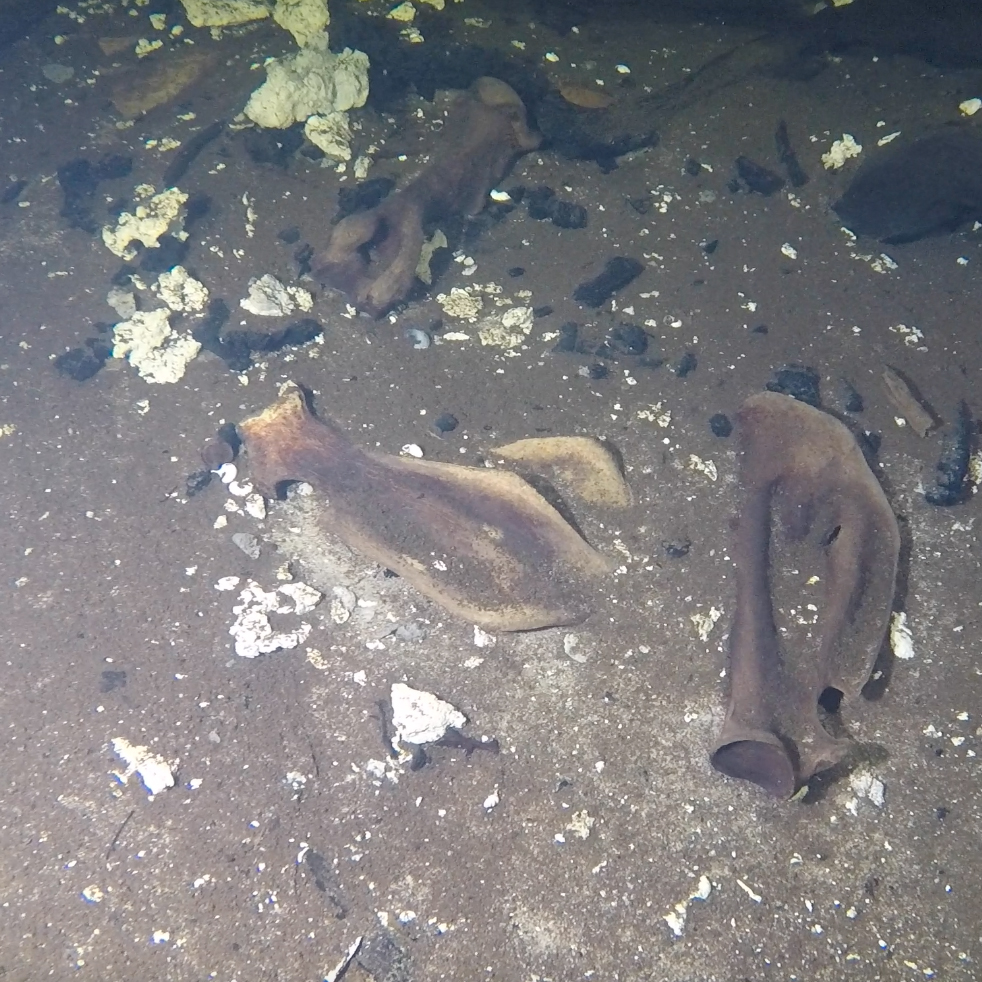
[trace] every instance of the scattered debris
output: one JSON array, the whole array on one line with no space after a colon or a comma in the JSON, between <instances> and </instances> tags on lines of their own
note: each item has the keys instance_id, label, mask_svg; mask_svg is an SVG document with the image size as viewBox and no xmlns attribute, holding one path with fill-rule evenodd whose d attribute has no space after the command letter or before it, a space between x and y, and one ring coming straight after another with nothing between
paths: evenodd
<instances>
[{"instance_id":1,"label":"scattered debris","mask_svg":"<svg viewBox=\"0 0 982 982\"><path fill-rule=\"evenodd\" d=\"M103 227L102 232L103 243L116 255L127 261L134 259L138 250L131 245L137 241L147 248L157 248L163 235L173 235L180 239L186 237L183 227L188 194L173 186L156 194L152 185L141 185L133 192L136 199L142 202L131 212L122 212L115 228Z\"/></svg>"},{"instance_id":2,"label":"scattered debris","mask_svg":"<svg viewBox=\"0 0 982 982\"><path fill-rule=\"evenodd\" d=\"M254 580L248 580L245 587L239 594L239 604L231 608L236 617L228 632L234 639L235 653L242 657L251 658L278 650L294 648L306 641L313 627L304 621L292 631L275 632L270 622L270 614L306 613L320 600L322 595L305 584L286 584L268 592L263 590Z\"/></svg>"},{"instance_id":3,"label":"scattered debris","mask_svg":"<svg viewBox=\"0 0 982 982\"><path fill-rule=\"evenodd\" d=\"M258 316L269 317L290 315L296 308L306 312L312 309L313 299L309 291L297 286L286 286L271 274L267 273L257 279L250 281L248 296L239 300L240 307Z\"/></svg>"},{"instance_id":4,"label":"scattered debris","mask_svg":"<svg viewBox=\"0 0 982 982\"><path fill-rule=\"evenodd\" d=\"M188 334L175 332L169 325L170 312L166 307L146 312L138 311L128 320L116 324L113 330L112 357L125 358L135 367L142 378L151 383L175 383L183 377L187 366L199 353L202 345Z\"/></svg>"},{"instance_id":5,"label":"scattered debris","mask_svg":"<svg viewBox=\"0 0 982 982\"><path fill-rule=\"evenodd\" d=\"M851 134L843 134L842 138L833 142L830 148L821 158L823 165L827 170L839 170L850 159L859 155L863 148Z\"/></svg>"},{"instance_id":6,"label":"scattered debris","mask_svg":"<svg viewBox=\"0 0 982 982\"><path fill-rule=\"evenodd\" d=\"M392 707L393 747L398 753L400 743L421 745L435 742L443 738L449 728L460 729L467 721L466 717L452 705L429 692L412 688L404 683L396 683L391 686L390 699Z\"/></svg>"},{"instance_id":7,"label":"scattered debris","mask_svg":"<svg viewBox=\"0 0 982 982\"><path fill-rule=\"evenodd\" d=\"M712 893L712 885L708 877L703 874L699 878L696 888L690 893L686 899L675 904L673 910L663 916L663 920L667 923L674 937L681 937L684 931L689 906L693 900L706 901Z\"/></svg>"}]
</instances>

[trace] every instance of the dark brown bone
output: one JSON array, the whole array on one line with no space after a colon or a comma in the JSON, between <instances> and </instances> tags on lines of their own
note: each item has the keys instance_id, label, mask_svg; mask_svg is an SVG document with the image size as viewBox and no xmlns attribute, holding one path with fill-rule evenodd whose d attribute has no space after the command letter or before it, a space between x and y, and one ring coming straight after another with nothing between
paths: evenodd
<instances>
[{"instance_id":1,"label":"dark brown bone","mask_svg":"<svg viewBox=\"0 0 982 982\"><path fill-rule=\"evenodd\" d=\"M488 194L507 171L518 154L537 148L541 137L528 129L525 109L518 95L505 83L493 78L481 78L451 106L440 139L440 148L425 168L407 185L370 210L348 216L336 225L326 250L314 260L315 276L324 284L344 292L355 306L377 317L407 296L413 284L425 237L424 227L444 221L454 215L476 216L484 207Z\"/></svg>"},{"instance_id":2,"label":"dark brown bone","mask_svg":"<svg viewBox=\"0 0 982 982\"><path fill-rule=\"evenodd\" d=\"M776 796L787 797L814 774L840 761L852 742L834 737L820 723L818 699L829 686L856 698L867 681L884 638L894 591L900 539L896 517L849 430L834 417L782 394L764 393L747 399L737 415L743 451L741 479L747 493L735 533L734 556L737 566L736 611L730 638L730 703L711 764L727 775L750 780Z\"/></svg>"},{"instance_id":3,"label":"dark brown bone","mask_svg":"<svg viewBox=\"0 0 982 982\"><path fill-rule=\"evenodd\" d=\"M399 573L416 589L457 616L490 630L517 631L578 622L588 616L594 577L610 569L609 563L580 537L550 504L517 475L505 471L397 457L354 447L338 428L313 416L300 390L292 385L270 408L238 425L245 443L252 479L270 496L283 481L303 481L312 485L318 525L310 534L336 536L356 551Z\"/></svg>"}]
</instances>

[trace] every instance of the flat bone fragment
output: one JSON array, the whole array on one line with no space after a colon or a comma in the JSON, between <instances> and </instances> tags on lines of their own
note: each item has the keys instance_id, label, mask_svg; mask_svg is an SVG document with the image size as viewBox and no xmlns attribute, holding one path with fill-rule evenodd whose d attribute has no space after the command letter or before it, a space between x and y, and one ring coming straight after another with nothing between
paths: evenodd
<instances>
[{"instance_id":1,"label":"flat bone fragment","mask_svg":"<svg viewBox=\"0 0 982 982\"><path fill-rule=\"evenodd\" d=\"M764 393L749 398L736 415L743 451L740 475L746 495L736 528L734 554L737 566L736 611L730 637L730 698L712 764L724 774L754 782L773 795L786 798L816 773L839 762L853 743L833 737L820 722L818 700L829 686L849 700L859 696L883 642L891 610L900 544L899 526L887 500L850 431L834 417L782 394Z\"/></svg>"},{"instance_id":2,"label":"flat bone fragment","mask_svg":"<svg viewBox=\"0 0 982 982\"><path fill-rule=\"evenodd\" d=\"M240 424L254 483L271 497L284 482L301 481L311 485L319 510L319 527L326 536L336 536L352 549L398 573L415 588L454 615L490 631L520 631L576 623L588 616L594 579L611 568L609 563L575 532L546 500L515 473L393 456L353 446L337 426L313 416L299 387L287 386L278 400L264 411Z\"/></svg>"},{"instance_id":3,"label":"flat bone fragment","mask_svg":"<svg viewBox=\"0 0 982 982\"><path fill-rule=\"evenodd\" d=\"M889 397L894 406L916 433L923 438L935 427L936 421L933 415L923 404L911 385L894 369L885 366L883 373L883 381Z\"/></svg>"},{"instance_id":4,"label":"flat bone fragment","mask_svg":"<svg viewBox=\"0 0 982 982\"><path fill-rule=\"evenodd\" d=\"M561 437L527 438L494 449L494 453L508 461L525 465L547 476L555 475L556 480L565 484L584 501L593 505L626 508L632 504L631 493L611 449L599 439L583 436Z\"/></svg>"},{"instance_id":5,"label":"flat bone fragment","mask_svg":"<svg viewBox=\"0 0 982 982\"><path fill-rule=\"evenodd\" d=\"M524 104L511 87L496 78L481 77L450 107L436 152L415 178L370 210L349 215L336 225L325 250L314 261L315 276L325 285L343 292L359 309L378 317L407 297L414 284L426 237L424 229L440 226L457 216L473 217L483 210L489 193L504 176L517 156L538 147L541 137L528 128Z\"/></svg>"}]
</instances>

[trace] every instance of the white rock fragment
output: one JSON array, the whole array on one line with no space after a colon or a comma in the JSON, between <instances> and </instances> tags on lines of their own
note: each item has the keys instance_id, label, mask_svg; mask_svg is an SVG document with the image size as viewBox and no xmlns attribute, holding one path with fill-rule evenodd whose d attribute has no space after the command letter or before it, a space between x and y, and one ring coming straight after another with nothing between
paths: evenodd
<instances>
[{"instance_id":1,"label":"white rock fragment","mask_svg":"<svg viewBox=\"0 0 982 982\"><path fill-rule=\"evenodd\" d=\"M762 896L754 892L755 891L742 880L738 878L736 881L737 885L745 892L752 901L758 904L762 902Z\"/></svg>"},{"instance_id":2,"label":"white rock fragment","mask_svg":"<svg viewBox=\"0 0 982 982\"><path fill-rule=\"evenodd\" d=\"M492 810L500 803L500 795L498 790L496 787L483 801L482 806L486 812L490 812Z\"/></svg>"},{"instance_id":3,"label":"white rock fragment","mask_svg":"<svg viewBox=\"0 0 982 982\"><path fill-rule=\"evenodd\" d=\"M470 322L475 322L483 306L483 299L467 289L453 287L449 294L439 294L435 297L446 315Z\"/></svg>"},{"instance_id":4,"label":"white rock fragment","mask_svg":"<svg viewBox=\"0 0 982 982\"><path fill-rule=\"evenodd\" d=\"M486 318L477 332L482 345L506 348L513 348L521 344L528 336L532 329L534 319L531 307L512 307L500 316Z\"/></svg>"},{"instance_id":5,"label":"white rock fragment","mask_svg":"<svg viewBox=\"0 0 982 982\"><path fill-rule=\"evenodd\" d=\"M461 728L466 722L466 717L451 704L426 691L414 689L403 683L394 683L391 688L390 698L392 706L393 746L398 750L397 743L424 744L439 740L445 733L448 727Z\"/></svg>"},{"instance_id":6,"label":"white rock fragment","mask_svg":"<svg viewBox=\"0 0 982 982\"><path fill-rule=\"evenodd\" d=\"M181 0L189 21L196 27L217 27L234 26L266 18L271 13L268 5L262 0Z\"/></svg>"},{"instance_id":7,"label":"white rock fragment","mask_svg":"<svg viewBox=\"0 0 982 982\"><path fill-rule=\"evenodd\" d=\"M711 606L708 612L698 612L690 615L690 620L696 628L697 635L701 641L706 642L715 625L722 615L722 610Z\"/></svg>"},{"instance_id":8,"label":"white rock fragment","mask_svg":"<svg viewBox=\"0 0 982 982\"><path fill-rule=\"evenodd\" d=\"M328 50L326 35L312 40L296 54L284 58L271 60L267 65L267 81L252 93L244 110L245 115L260 126L268 128L286 128L297 122L304 122L311 116L346 111L364 106L368 93L368 55L347 48L337 55Z\"/></svg>"},{"instance_id":9,"label":"white rock fragment","mask_svg":"<svg viewBox=\"0 0 982 982\"><path fill-rule=\"evenodd\" d=\"M300 591L294 589L294 595L280 587L273 591L264 591L256 581L249 580L239 595L239 604L232 608L236 617L228 633L233 637L236 654L242 657L253 658L276 650L293 648L305 642L312 628L309 623L303 622L293 631L274 632L269 619L270 613L301 613L309 610ZM285 586L296 588L303 584L286 584ZM283 597L292 602L283 604Z\"/></svg>"},{"instance_id":10,"label":"white rock fragment","mask_svg":"<svg viewBox=\"0 0 982 982\"><path fill-rule=\"evenodd\" d=\"M113 343L112 354L114 358L126 358L147 382L160 384L177 382L184 374L187 366L197 355L202 345L188 334L178 333L172 330L169 324L169 312L165 307L153 311L143 312L137 311L129 320L116 324L113 331Z\"/></svg>"},{"instance_id":11,"label":"white rock fragment","mask_svg":"<svg viewBox=\"0 0 982 982\"><path fill-rule=\"evenodd\" d=\"M830 148L821 158L824 168L831 170L839 170L848 159L858 156L862 151L862 147L851 134L844 133L841 139L834 141Z\"/></svg>"},{"instance_id":12,"label":"white rock fragment","mask_svg":"<svg viewBox=\"0 0 982 982\"><path fill-rule=\"evenodd\" d=\"M416 444L407 444L402 446L399 452L399 456L407 456L419 459L423 458L423 449Z\"/></svg>"},{"instance_id":13,"label":"white rock fragment","mask_svg":"<svg viewBox=\"0 0 982 982\"><path fill-rule=\"evenodd\" d=\"M323 597L319 591L302 582L287 583L277 588L277 592L282 593L293 601L293 613L300 615L307 613L315 608ZM283 608L279 609L283 613Z\"/></svg>"},{"instance_id":14,"label":"white rock fragment","mask_svg":"<svg viewBox=\"0 0 982 982\"><path fill-rule=\"evenodd\" d=\"M294 286L287 287L271 274L267 273L261 277L250 282L248 296L239 300L240 307L258 316L287 316L297 308L305 312L312 309L313 299L310 293L303 288Z\"/></svg>"},{"instance_id":15,"label":"white rock fragment","mask_svg":"<svg viewBox=\"0 0 982 982\"><path fill-rule=\"evenodd\" d=\"M780 250L783 255L790 259L796 259L798 254L796 249L789 243L783 243Z\"/></svg>"},{"instance_id":16,"label":"white rock fragment","mask_svg":"<svg viewBox=\"0 0 982 982\"><path fill-rule=\"evenodd\" d=\"M564 829L580 839L587 839L590 835L596 820L593 816L590 816L587 810L583 809L572 814L570 821Z\"/></svg>"},{"instance_id":17,"label":"white rock fragment","mask_svg":"<svg viewBox=\"0 0 982 982\"><path fill-rule=\"evenodd\" d=\"M337 965L331 970L327 972L324 978L324 982L337 982L341 978L359 950L363 940L363 936L358 936L350 945Z\"/></svg>"},{"instance_id":18,"label":"white rock fragment","mask_svg":"<svg viewBox=\"0 0 982 982\"><path fill-rule=\"evenodd\" d=\"M134 291L128 291L120 287L114 287L109 290L106 300L107 304L114 310L121 320L127 320L135 314L137 310L136 297Z\"/></svg>"},{"instance_id":19,"label":"white rock fragment","mask_svg":"<svg viewBox=\"0 0 982 982\"><path fill-rule=\"evenodd\" d=\"M673 910L663 916L663 920L667 923L674 937L681 937L683 933L689 905L693 900L706 901L712 893L712 884L706 875L701 875L696 888L689 895L686 899L675 904Z\"/></svg>"},{"instance_id":20,"label":"white rock fragment","mask_svg":"<svg viewBox=\"0 0 982 982\"><path fill-rule=\"evenodd\" d=\"M891 614L890 629L890 641L891 649L895 657L904 660L912 659L915 655L912 634L907 622L907 616L905 612L896 611Z\"/></svg>"},{"instance_id":21,"label":"white rock fragment","mask_svg":"<svg viewBox=\"0 0 982 982\"><path fill-rule=\"evenodd\" d=\"M273 19L279 26L292 34L297 44L301 47L322 36L330 21L327 0L277 0L273 13Z\"/></svg>"},{"instance_id":22,"label":"white rock fragment","mask_svg":"<svg viewBox=\"0 0 982 982\"><path fill-rule=\"evenodd\" d=\"M405 1L392 8L386 16L389 19L405 23L411 23L415 18L416 14L416 10L413 4L408 0L403 0Z\"/></svg>"},{"instance_id":23,"label":"white rock fragment","mask_svg":"<svg viewBox=\"0 0 982 982\"><path fill-rule=\"evenodd\" d=\"M497 638L494 635L483 630L478 626L474 624L474 646L481 648L490 648L495 646Z\"/></svg>"},{"instance_id":24,"label":"white rock fragment","mask_svg":"<svg viewBox=\"0 0 982 982\"><path fill-rule=\"evenodd\" d=\"M308 140L322 151L327 156L338 161L348 161L352 158L351 143L351 129L347 112L335 111L320 115L312 115L306 121L304 132Z\"/></svg>"},{"instance_id":25,"label":"white rock fragment","mask_svg":"<svg viewBox=\"0 0 982 982\"><path fill-rule=\"evenodd\" d=\"M159 275L155 289L161 300L174 311L183 312L198 312L204 309L209 299L209 292L203 284L189 275L185 267L179 265Z\"/></svg>"},{"instance_id":26,"label":"white rock fragment","mask_svg":"<svg viewBox=\"0 0 982 982\"><path fill-rule=\"evenodd\" d=\"M712 460L704 460L694 454L689 454L689 469L701 473L714 483L718 478L718 473L716 465Z\"/></svg>"},{"instance_id":27,"label":"white rock fragment","mask_svg":"<svg viewBox=\"0 0 982 982\"><path fill-rule=\"evenodd\" d=\"M148 793L152 796L175 785L175 779L168 762L145 746L132 744L123 737L117 737L111 740L112 749L126 766L125 772L113 772L121 784L125 784L134 773L138 774Z\"/></svg>"},{"instance_id":28,"label":"white rock fragment","mask_svg":"<svg viewBox=\"0 0 982 982\"><path fill-rule=\"evenodd\" d=\"M878 808L883 808L885 799L885 785L868 770L863 769L855 772L850 776L850 787L857 798L865 798Z\"/></svg>"},{"instance_id":29,"label":"white rock fragment","mask_svg":"<svg viewBox=\"0 0 982 982\"><path fill-rule=\"evenodd\" d=\"M102 238L105 245L116 255L127 261L134 259L138 250L130 244L137 241L147 248L158 248L161 236L172 234L179 238L186 238L186 233L182 230L188 194L176 188L169 188L155 195L153 186L141 185L135 189L135 196L140 202L132 212L123 212L119 217L115 228L103 227Z\"/></svg>"},{"instance_id":30,"label":"white rock fragment","mask_svg":"<svg viewBox=\"0 0 982 982\"><path fill-rule=\"evenodd\" d=\"M974 116L982 107L982 99L976 97L965 100L960 103L958 107L962 114L968 116Z\"/></svg>"}]
</instances>

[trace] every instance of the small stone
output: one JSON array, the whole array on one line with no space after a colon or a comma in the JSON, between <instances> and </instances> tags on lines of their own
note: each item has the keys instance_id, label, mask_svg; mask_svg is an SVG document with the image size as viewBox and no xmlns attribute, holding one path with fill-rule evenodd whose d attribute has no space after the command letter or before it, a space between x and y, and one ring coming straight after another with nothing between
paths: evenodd
<instances>
[{"instance_id":1,"label":"small stone","mask_svg":"<svg viewBox=\"0 0 982 982\"><path fill-rule=\"evenodd\" d=\"M686 352L676 365L674 370L677 377L684 378L697 368L697 357L691 352Z\"/></svg>"},{"instance_id":2,"label":"small stone","mask_svg":"<svg viewBox=\"0 0 982 982\"><path fill-rule=\"evenodd\" d=\"M712 432L715 436L722 438L726 438L730 436L733 428L730 420L724 413L717 413L712 416L709 421L709 425Z\"/></svg>"},{"instance_id":3,"label":"small stone","mask_svg":"<svg viewBox=\"0 0 982 982\"><path fill-rule=\"evenodd\" d=\"M251 559L255 560L259 558L261 553L261 548L259 540L254 534L240 532L232 535L232 542L244 553Z\"/></svg>"},{"instance_id":4,"label":"small stone","mask_svg":"<svg viewBox=\"0 0 982 982\"><path fill-rule=\"evenodd\" d=\"M454 431L459 424L457 418L449 412L444 412L433 421L432 428L435 435L442 438L447 434Z\"/></svg>"}]
</instances>

